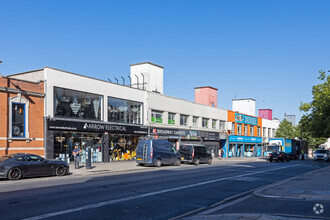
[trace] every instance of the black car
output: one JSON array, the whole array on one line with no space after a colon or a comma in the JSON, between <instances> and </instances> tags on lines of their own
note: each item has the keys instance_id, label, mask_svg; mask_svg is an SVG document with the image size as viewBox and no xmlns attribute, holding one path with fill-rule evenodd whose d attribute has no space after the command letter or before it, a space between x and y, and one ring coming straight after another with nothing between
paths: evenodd
<instances>
[{"instance_id":1,"label":"black car","mask_svg":"<svg viewBox=\"0 0 330 220\"><path fill-rule=\"evenodd\" d=\"M20 179L24 177L39 176L45 176L54 175L63 176L69 172L69 167L67 163L63 161L57 160L47 160L37 155L31 154L19 153L15 153L17 154L12 154L0 156L0 178L6 178L12 180L16 180Z\"/></svg>"},{"instance_id":2,"label":"black car","mask_svg":"<svg viewBox=\"0 0 330 220\"><path fill-rule=\"evenodd\" d=\"M275 151L273 153L272 151L269 155L269 162L275 161L278 162L280 161L285 162L285 161L289 162L290 160L290 156L284 152L282 151L279 152Z\"/></svg>"},{"instance_id":3,"label":"black car","mask_svg":"<svg viewBox=\"0 0 330 220\"><path fill-rule=\"evenodd\" d=\"M189 144L185 144L187 145L181 145L180 147L181 161L186 162L195 163L193 164L198 165L201 163L206 163L211 164L212 162L212 156L211 152L207 146L201 145Z\"/></svg>"}]
</instances>

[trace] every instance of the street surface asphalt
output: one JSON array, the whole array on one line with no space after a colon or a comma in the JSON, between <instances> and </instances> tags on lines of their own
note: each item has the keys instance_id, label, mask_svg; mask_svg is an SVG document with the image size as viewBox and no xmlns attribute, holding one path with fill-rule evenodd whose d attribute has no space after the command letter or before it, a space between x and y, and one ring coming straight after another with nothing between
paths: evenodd
<instances>
[{"instance_id":1,"label":"street surface asphalt","mask_svg":"<svg viewBox=\"0 0 330 220\"><path fill-rule=\"evenodd\" d=\"M288 163L270 163L265 161L253 162L233 162L224 164L203 165L197 166L185 164L179 167L173 166L164 166L160 168L140 171L132 171L106 175L99 175L78 177L74 176L33 178L16 181L0 180L0 203L1 219L147 219L176 219L189 218L198 219L199 215L231 213L263 213L287 217L324 218L330 218L330 211L326 209L330 206L330 202L322 201L326 211L319 216L314 213L313 208L316 202L310 201L299 201L261 198L253 195L253 191L263 186L327 166L330 163L309 161L292 161Z\"/></svg>"}]
</instances>

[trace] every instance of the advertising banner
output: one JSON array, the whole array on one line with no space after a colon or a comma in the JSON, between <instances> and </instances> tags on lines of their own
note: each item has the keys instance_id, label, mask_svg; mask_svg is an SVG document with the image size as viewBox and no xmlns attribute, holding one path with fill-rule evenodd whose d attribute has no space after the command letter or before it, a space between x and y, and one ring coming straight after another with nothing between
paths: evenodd
<instances>
[{"instance_id":1,"label":"advertising banner","mask_svg":"<svg viewBox=\"0 0 330 220\"><path fill-rule=\"evenodd\" d=\"M240 123L254 125L258 125L258 118L256 117L248 116L243 114L237 113L235 113L235 122Z\"/></svg>"}]
</instances>

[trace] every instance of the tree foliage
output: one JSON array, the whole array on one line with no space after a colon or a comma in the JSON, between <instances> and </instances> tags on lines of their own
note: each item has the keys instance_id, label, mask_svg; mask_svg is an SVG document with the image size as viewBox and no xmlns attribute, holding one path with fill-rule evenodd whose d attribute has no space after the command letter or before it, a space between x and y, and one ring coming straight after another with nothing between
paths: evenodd
<instances>
[{"instance_id":1,"label":"tree foliage","mask_svg":"<svg viewBox=\"0 0 330 220\"><path fill-rule=\"evenodd\" d=\"M299 131L297 126L293 126L292 123L285 119L279 124L279 126L276 132L275 137L281 137L288 138L293 139L291 138L299 137Z\"/></svg>"},{"instance_id":2,"label":"tree foliage","mask_svg":"<svg viewBox=\"0 0 330 220\"><path fill-rule=\"evenodd\" d=\"M313 86L312 90L313 98L312 102L308 103L301 103L299 109L305 113L302 117L299 123L300 135L303 138L308 140L311 145L317 146L320 144L324 143L326 139L330 137L330 75L327 76L325 71L320 70L318 79L322 82L321 83Z\"/></svg>"}]
</instances>

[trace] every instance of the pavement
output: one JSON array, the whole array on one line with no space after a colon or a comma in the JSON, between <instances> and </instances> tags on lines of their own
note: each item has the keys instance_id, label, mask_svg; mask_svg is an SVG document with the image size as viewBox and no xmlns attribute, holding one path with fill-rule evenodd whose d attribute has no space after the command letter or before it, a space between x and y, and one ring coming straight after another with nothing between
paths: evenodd
<instances>
[{"instance_id":1,"label":"pavement","mask_svg":"<svg viewBox=\"0 0 330 220\"><path fill-rule=\"evenodd\" d=\"M149 166L139 166L135 160L130 161L114 161L107 163L92 163L92 168L87 170L85 164L80 164L79 169L74 169L74 163L70 163L69 168L70 166L70 171L71 175L76 176L85 176L105 174L116 173L120 172L141 171L145 171L149 170L160 169L160 168ZM240 163L245 162L264 162L266 158L243 157L236 158L222 158L224 159L213 158L212 165L222 164L226 164L234 162ZM174 167L176 166L163 166L166 167ZM199 166L207 166L202 164ZM180 166L186 165L185 163ZM193 165L188 164L192 167Z\"/></svg>"},{"instance_id":2,"label":"pavement","mask_svg":"<svg viewBox=\"0 0 330 220\"><path fill-rule=\"evenodd\" d=\"M325 201L330 201L330 166L326 166L326 167L306 173L287 179L283 180L259 189L253 192L253 195L261 198L278 199L299 200L320 202ZM294 217L282 216L262 214L238 213L229 213L219 214L215 212L209 212L206 214L198 214L198 215L186 218L187 219L197 220L198 219L222 219L241 220L245 219L250 220L281 220L288 219L292 220L299 219L311 219L302 217L304 216Z\"/></svg>"}]
</instances>

